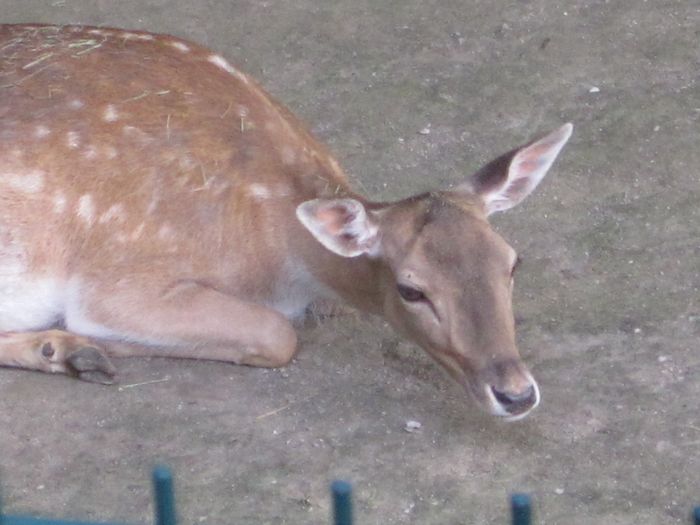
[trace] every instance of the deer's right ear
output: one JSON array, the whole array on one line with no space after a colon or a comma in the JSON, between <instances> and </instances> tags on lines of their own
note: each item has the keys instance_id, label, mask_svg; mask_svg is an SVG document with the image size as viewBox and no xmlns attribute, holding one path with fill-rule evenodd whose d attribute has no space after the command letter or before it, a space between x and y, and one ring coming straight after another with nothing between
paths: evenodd
<instances>
[{"instance_id":1,"label":"deer's right ear","mask_svg":"<svg viewBox=\"0 0 700 525\"><path fill-rule=\"evenodd\" d=\"M365 254L373 256L379 252L378 225L368 213L362 203L354 199L315 199L304 202L297 207L296 212L297 217L306 228L321 244L334 253L344 257L354 257Z\"/></svg>"},{"instance_id":2,"label":"deer's right ear","mask_svg":"<svg viewBox=\"0 0 700 525\"><path fill-rule=\"evenodd\" d=\"M573 128L572 124L568 123L558 129L539 139L503 155L486 165L465 183L457 188L480 195L485 202L487 214L509 209L522 201L534 190L544 177L571 135Z\"/></svg>"}]
</instances>

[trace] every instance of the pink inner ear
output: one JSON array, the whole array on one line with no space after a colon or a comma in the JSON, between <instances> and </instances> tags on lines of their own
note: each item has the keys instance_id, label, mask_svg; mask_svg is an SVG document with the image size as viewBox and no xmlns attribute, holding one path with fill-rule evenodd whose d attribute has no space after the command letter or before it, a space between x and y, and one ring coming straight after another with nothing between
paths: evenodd
<instances>
[{"instance_id":1,"label":"pink inner ear","mask_svg":"<svg viewBox=\"0 0 700 525\"><path fill-rule=\"evenodd\" d=\"M356 218L356 214L347 210L347 209L341 206L333 206L319 209L316 214L316 218L323 223L327 231L331 235L339 235L345 226Z\"/></svg>"},{"instance_id":2,"label":"pink inner ear","mask_svg":"<svg viewBox=\"0 0 700 525\"><path fill-rule=\"evenodd\" d=\"M506 190L506 194L511 198L515 198L519 197L522 193L526 192L531 181L526 175L513 181L508 186Z\"/></svg>"},{"instance_id":3,"label":"pink inner ear","mask_svg":"<svg viewBox=\"0 0 700 525\"><path fill-rule=\"evenodd\" d=\"M534 158L521 161L518 164L519 171L524 171L526 175L539 169L546 163L546 158L539 156Z\"/></svg>"}]
</instances>

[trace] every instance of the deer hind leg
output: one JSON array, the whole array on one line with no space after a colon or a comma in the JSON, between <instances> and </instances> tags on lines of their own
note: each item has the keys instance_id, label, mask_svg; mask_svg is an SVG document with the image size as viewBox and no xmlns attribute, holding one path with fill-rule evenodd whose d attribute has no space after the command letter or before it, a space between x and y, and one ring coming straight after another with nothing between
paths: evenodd
<instances>
[{"instance_id":1,"label":"deer hind leg","mask_svg":"<svg viewBox=\"0 0 700 525\"><path fill-rule=\"evenodd\" d=\"M115 369L107 357L104 349L93 343L90 339L61 330L49 330L36 332L6 332L0 333L0 366L16 367L41 371L49 373L59 373L69 375L86 381L107 384L113 383Z\"/></svg>"}]
</instances>

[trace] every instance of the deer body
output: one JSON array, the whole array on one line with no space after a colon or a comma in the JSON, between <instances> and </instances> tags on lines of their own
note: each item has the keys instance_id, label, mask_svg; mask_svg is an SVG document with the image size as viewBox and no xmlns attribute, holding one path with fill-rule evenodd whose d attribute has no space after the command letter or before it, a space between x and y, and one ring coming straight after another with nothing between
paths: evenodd
<instances>
[{"instance_id":1,"label":"deer body","mask_svg":"<svg viewBox=\"0 0 700 525\"><path fill-rule=\"evenodd\" d=\"M107 356L152 355L213 359L260 366L279 366L290 360L296 348L296 334L288 320L302 314L309 303L322 296L338 298L385 317L398 329L426 349L492 413L511 418L524 416L539 400L536 385L516 354L510 306L510 271L516 255L485 222L488 213L513 206L537 185L570 134L570 125L498 160L453 191L430 193L392 204L372 203L352 191L340 166L288 111L273 100L252 80L216 53L173 37L112 29L23 25L0 27L0 332L0 364L75 375L87 380L109 382L115 372ZM446 245L460 238L478 248L450 253ZM476 295L477 308L463 297L467 287ZM504 283L492 285L495 273ZM424 281L434 273L435 284Z\"/></svg>"}]
</instances>

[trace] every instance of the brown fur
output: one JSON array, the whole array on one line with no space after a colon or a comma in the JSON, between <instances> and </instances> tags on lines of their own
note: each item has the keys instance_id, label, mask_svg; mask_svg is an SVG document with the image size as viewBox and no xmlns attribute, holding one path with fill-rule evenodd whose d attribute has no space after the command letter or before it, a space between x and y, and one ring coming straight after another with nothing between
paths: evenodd
<instances>
[{"instance_id":1,"label":"brown fur","mask_svg":"<svg viewBox=\"0 0 700 525\"><path fill-rule=\"evenodd\" d=\"M477 189L501 186L508 174L479 172L473 191L433 192L395 203L371 203L353 192L337 163L295 118L248 77L208 49L168 36L106 28L0 25L0 268L14 268L0 285L13 293L36 293L38 302L13 312L0 298L0 328L8 333L0 339L0 364L73 374L85 379L107 382L115 372L103 355L157 355L222 360L261 366L286 364L296 350L296 334L283 314L290 315L316 296L329 293L365 310L382 315L431 354L486 407L491 403L484 387L518 395L532 386L515 347L510 298L513 250L488 226L486 205ZM326 249L294 215L300 204L314 200L338 205L318 208L318 216L308 219L329 227L329 242L350 242L367 233L366 255L344 257ZM415 279L432 299L430 309L404 304L397 291L397 281ZM367 210L366 224L347 204ZM491 168L507 169L508 160L499 159ZM47 292L33 286L43 278ZM62 322L68 331L49 330ZM46 343L58 350L47 356Z\"/></svg>"}]
</instances>

